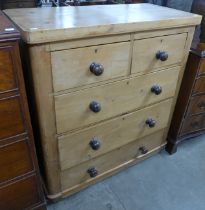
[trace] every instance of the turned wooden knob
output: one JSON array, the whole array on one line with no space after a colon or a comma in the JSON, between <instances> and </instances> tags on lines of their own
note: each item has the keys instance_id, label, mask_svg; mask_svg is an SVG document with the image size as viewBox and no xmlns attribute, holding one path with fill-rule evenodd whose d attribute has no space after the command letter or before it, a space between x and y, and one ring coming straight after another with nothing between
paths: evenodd
<instances>
[{"instance_id":1,"label":"turned wooden knob","mask_svg":"<svg viewBox=\"0 0 205 210\"><path fill-rule=\"evenodd\" d=\"M156 57L158 60L165 61L169 58L167 57L169 57L167 52L163 51L159 51L156 53Z\"/></svg>"},{"instance_id":2,"label":"turned wooden knob","mask_svg":"<svg viewBox=\"0 0 205 210\"><path fill-rule=\"evenodd\" d=\"M96 177L98 174L98 172L96 168L94 167L90 168L87 170L87 172L90 176L92 178Z\"/></svg>"},{"instance_id":3,"label":"turned wooden knob","mask_svg":"<svg viewBox=\"0 0 205 210\"><path fill-rule=\"evenodd\" d=\"M98 150L99 149L101 145L99 140L97 138L93 138L89 143L90 147L94 150Z\"/></svg>"},{"instance_id":4,"label":"turned wooden knob","mask_svg":"<svg viewBox=\"0 0 205 210\"><path fill-rule=\"evenodd\" d=\"M90 66L90 70L94 75L98 76L102 75L103 71L104 73L104 69L103 65L95 63L94 61Z\"/></svg>"},{"instance_id":5,"label":"turned wooden knob","mask_svg":"<svg viewBox=\"0 0 205 210\"><path fill-rule=\"evenodd\" d=\"M161 94L162 92L162 87L158 85L153 85L151 88L151 92L157 95Z\"/></svg>"},{"instance_id":6,"label":"turned wooden knob","mask_svg":"<svg viewBox=\"0 0 205 210\"><path fill-rule=\"evenodd\" d=\"M151 128L155 127L156 123L156 121L154 119L150 118L148 118L145 123Z\"/></svg>"},{"instance_id":7,"label":"turned wooden knob","mask_svg":"<svg viewBox=\"0 0 205 210\"><path fill-rule=\"evenodd\" d=\"M140 153L144 155L148 153L148 149L144 146L143 146L139 148L139 151L142 152Z\"/></svg>"},{"instance_id":8,"label":"turned wooden knob","mask_svg":"<svg viewBox=\"0 0 205 210\"><path fill-rule=\"evenodd\" d=\"M99 103L96 101L92 101L89 106L90 110L94 112L95 113L97 113L101 111L101 107L100 103Z\"/></svg>"}]
</instances>

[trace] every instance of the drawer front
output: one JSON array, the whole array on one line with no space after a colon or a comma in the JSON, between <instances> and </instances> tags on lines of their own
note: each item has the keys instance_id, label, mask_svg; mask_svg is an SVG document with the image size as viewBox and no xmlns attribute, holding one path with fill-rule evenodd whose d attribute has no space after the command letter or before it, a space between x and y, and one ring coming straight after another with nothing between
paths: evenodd
<instances>
[{"instance_id":1,"label":"drawer front","mask_svg":"<svg viewBox=\"0 0 205 210\"><path fill-rule=\"evenodd\" d=\"M163 138L164 130L163 130L143 138L137 141L135 141L122 147L105 154L97 158L93 159L75 167L69 169L61 172L61 176L62 190L65 190L76 185L94 180L95 180L93 176L93 179L88 172L89 169L94 168L97 170L98 174L95 178L99 177L109 171L127 162L138 158L141 159L142 157L146 157L146 154L149 154L149 151L154 149L158 147L164 143ZM142 153L147 153L143 155Z\"/></svg>"},{"instance_id":2,"label":"drawer front","mask_svg":"<svg viewBox=\"0 0 205 210\"><path fill-rule=\"evenodd\" d=\"M58 146L59 144L60 164L62 170L69 168L75 165L93 158L108 152L119 147L137 139L153 133L166 127L169 118L170 110L172 103L172 99L168 100L160 103L150 107L137 111L133 113L122 116L109 121L75 133L61 137L60 136ZM147 119L153 119L155 124L153 128L146 124Z\"/></svg>"},{"instance_id":3,"label":"drawer front","mask_svg":"<svg viewBox=\"0 0 205 210\"><path fill-rule=\"evenodd\" d=\"M192 94L196 94L205 93L205 76L204 76L202 77L201 77L196 80Z\"/></svg>"},{"instance_id":4,"label":"drawer front","mask_svg":"<svg viewBox=\"0 0 205 210\"><path fill-rule=\"evenodd\" d=\"M6 186L0 187L0 198L1 202L0 203L0 209L5 210L17 210L30 209L41 201L37 186L38 186L38 184L35 176L30 176L32 177L25 178L17 182L10 184Z\"/></svg>"},{"instance_id":5,"label":"drawer front","mask_svg":"<svg viewBox=\"0 0 205 210\"><path fill-rule=\"evenodd\" d=\"M196 96L190 99L190 102L188 107L187 116L190 115L198 114L203 113L205 113L205 95L200 95L202 96Z\"/></svg>"},{"instance_id":6,"label":"drawer front","mask_svg":"<svg viewBox=\"0 0 205 210\"><path fill-rule=\"evenodd\" d=\"M122 76L126 76L128 74L129 68L130 42L123 42L121 43L109 44L82 48L67 50L52 52L51 55L52 68L54 88L55 92L71 88L93 83L110 79ZM91 69L91 64L93 64Z\"/></svg>"},{"instance_id":7,"label":"drawer front","mask_svg":"<svg viewBox=\"0 0 205 210\"><path fill-rule=\"evenodd\" d=\"M151 38L147 39L137 40L134 43L133 55L132 68L132 73L148 73L154 70L155 69L160 68L179 63L183 60L186 40L187 34L185 33L183 34L179 34L160 37ZM159 53L158 58L156 56L159 51L162 53ZM166 59L167 54L168 58Z\"/></svg>"},{"instance_id":8,"label":"drawer front","mask_svg":"<svg viewBox=\"0 0 205 210\"><path fill-rule=\"evenodd\" d=\"M12 47L11 47L5 46L7 47L0 47L0 93L3 92L11 90L16 88L17 87L14 74L13 68L12 53Z\"/></svg>"},{"instance_id":9,"label":"drawer front","mask_svg":"<svg viewBox=\"0 0 205 210\"><path fill-rule=\"evenodd\" d=\"M62 133L74 129L98 122L109 118L129 112L133 110L147 106L153 103L158 102L167 98L174 96L177 82L178 78L179 68L177 67L168 70L154 73L121 81L116 82L106 85L99 86L95 88L90 88L80 91L62 95L55 97L56 120L57 128L57 132ZM155 93L151 92L151 88L157 85L162 88L161 94L157 95Z\"/></svg>"},{"instance_id":10,"label":"drawer front","mask_svg":"<svg viewBox=\"0 0 205 210\"><path fill-rule=\"evenodd\" d=\"M205 58L201 58L200 60L200 64L198 73L201 74L205 74Z\"/></svg>"},{"instance_id":11,"label":"drawer front","mask_svg":"<svg viewBox=\"0 0 205 210\"><path fill-rule=\"evenodd\" d=\"M0 182L3 182L29 172L33 170L33 166L28 147L28 143L26 140L22 140L22 141L14 143L4 146L0 146L0 166L1 170L0 177Z\"/></svg>"},{"instance_id":12,"label":"drawer front","mask_svg":"<svg viewBox=\"0 0 205 210\"><path fill-rule=\"evenodd\" d=\"M0 122L0 139L1 139L13 136L19 134L23 133L25 131L23 121L22 116L19 99L18 97L13 97L11 98L5 99L1 99L0 102L0 117L1 115Z\"/></svg>"},{"instance_id":13,"label":"drawer front","mask_svg":"<svg viewBox=\"0 0 205 210\"><path fill-rule=\"evenodd\" d=\"M193 116L185 118L184 120L180 134L180 136L184 136L183 135L195 132L200 131L205 129L205 115L203 114L201 115Z\"/></svg>"}]
</instances>

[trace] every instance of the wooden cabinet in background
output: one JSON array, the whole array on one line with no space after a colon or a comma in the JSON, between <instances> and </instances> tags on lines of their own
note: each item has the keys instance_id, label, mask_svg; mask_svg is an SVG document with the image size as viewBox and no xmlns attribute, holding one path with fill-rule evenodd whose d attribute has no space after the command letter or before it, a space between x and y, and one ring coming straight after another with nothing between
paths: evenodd
<instances>
[{"instance_id":1,"label":"wooden cabinet in background","mask_svg":"<svg viewBox=\"0 0 205 210\"><path fill-rule=\"evenodd\" d=\"M29 113L22 72L18 46L18 41L20 37L18 32L8 19L0 11L0 172L0 210L7 210L40 209L46 209L40 178L36 155L35 152L34 143L30 121Z\"/></svg>"},{"instance_id":2,"label":"wooden cabinet in background","mask_svg":"<svg viewBox=\"0 0 205 210\"><path fill-rule=\"evenodd\" d=\"M4 10L2 9L18 8L26 8L35 7L36 5L36 1L34 0L1 0L2 2L0 4L0 9L1 9Z\"/></svg>"},{"instance_id":3,"label":"wooden cabinet in background","mask_svg":"<svg viewBox=\"0 0 205 210\"><path fill-rule=\"evenodd\" d=\"M165 149L171 154L175 153L177 149L177 144L181 141L201 134L205 133L205 50L205 45L199 45L199 50L192 49L190 52L186 68L179 94L172 121L168 136L168 143Z\"/></svg>"}]
</instances>

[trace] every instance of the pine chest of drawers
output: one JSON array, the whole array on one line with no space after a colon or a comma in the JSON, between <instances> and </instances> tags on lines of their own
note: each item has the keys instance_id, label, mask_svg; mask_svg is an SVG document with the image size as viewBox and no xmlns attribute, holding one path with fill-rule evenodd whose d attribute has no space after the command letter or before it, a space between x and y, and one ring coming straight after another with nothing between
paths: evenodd
<instances>
[{"instance_id":1,"label":"pine chest of drawers","mask_svg":"<svg viewBox=\"0 0 205 210\"><path fill-rule=\"evenodd\" d=\"M41 142L43 150L46 175L46 182L49 198L54 199L71 194L126 167L146 158L160 150L166 144L166 136L182 77L195 26L200 23L200 16L148 4L140 4L138 5L121 5L82 7L5 10L6 14L15 22L22 34L22 38L27 45L31 70L30 75L34 92Z\"/></svg>"}]
</instances>

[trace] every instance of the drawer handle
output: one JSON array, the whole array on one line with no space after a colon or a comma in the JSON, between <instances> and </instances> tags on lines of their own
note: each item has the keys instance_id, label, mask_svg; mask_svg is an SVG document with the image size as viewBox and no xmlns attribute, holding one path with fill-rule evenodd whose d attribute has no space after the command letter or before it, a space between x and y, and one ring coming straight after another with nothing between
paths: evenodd
<instances>
[{"instance_id":1,"label":"drawer handle","mask_svg":"<svg viewBox=\"0 0 205 210\"><path fill-rule=\"evenodd\" d=\"M91 111L94 111L92 112L97 113L101 111L101 107L100 103L96 102L97 101L92 101L89 106Z\"/></svg>"},{"instance_id":2,"label":"drawer handle","mask_svg":"<svg viewBox=\"0 0 205 210\"><path fill-rule=\"evenodd\" d=\"M98 76L102 75L104 71L104 67L100 64L98 64L94 62L90 65L90 70L94 75Z\"/></svg>"},{"instance_id":3,"label":"drawer handle","mask_svg":"<svg viewBox=\"0 0 205 210\"><path fill-rule=\"evenodd\" d=\"M158 60L165 61L169 58L167 57L169 57L167 52L163 51L159 51L156 53L156 57Z\"/></svg>"},{"instance_id":4,"label":"drawer handle","mask_svg":"<svg viewBox=\"0 0 205 210\"><path fill-rule=\"evenodd\" d=\"M155 94L156 95L160 95L162 92L162 87L158 85L153 85L151 88L151 92Z\"/></svg>"},{"instance_id":5,"label":"drawer handle","mask_svg":"<svg viewBox=\"0 0 205 210\"><path fill-rule=\"evenodd\" d=\"M98 150L99 149L101 145L99 140L98 139L94 137L89 143L89 144L93 150Z\"/></svg>"},{"instance_id":6,"label":"drawer handle","mask_svg":"<svg viewBox=\"0 0 205 210\"><path fill-rule=\"evenodd\" d=\"M156 123L156 121L154 119L150 118L148 118L145 123L151 128L155 127Z\"/></svg>"},{"instance_id":7,"label":"drawer handle","mask_svg":"<svg viewBox=\"0 0 205 210\"><path fill-rule=\"evenodd\" d=\"M198 107L202 109L205 108L205 102L203 101L199 103L198 106Z\"/></svg>"},{"instance_id":8,"label":"drawer handle","mask_svg":"<svg viewBox=\"0 0 205 210\"><path fill-rule=\"evenodd\" d=\"M90 176L92 178L96 177L98 174L98 172L96 168L94 167L90 168L87 170L87 172Z\"/></svg>"},{"instance_id":9,"label":"drawer handle","mask_svg":"<svg viewBox=\"0 0 205 210\"><path fill-rule=\"evenodd\" d=\"M143 156L144 155L147 154L149 150L144 146L143 146L139 148L139 150Z\"/></svg>"}]
</instances>

